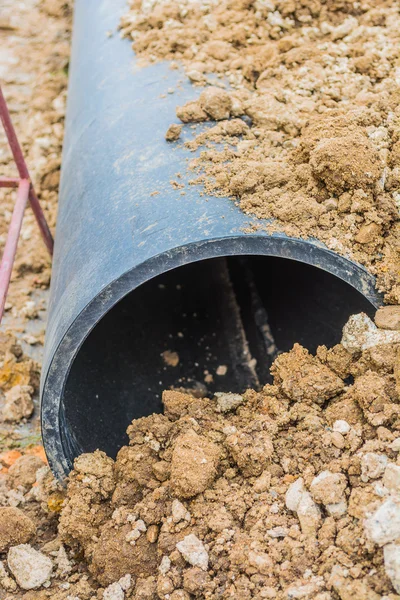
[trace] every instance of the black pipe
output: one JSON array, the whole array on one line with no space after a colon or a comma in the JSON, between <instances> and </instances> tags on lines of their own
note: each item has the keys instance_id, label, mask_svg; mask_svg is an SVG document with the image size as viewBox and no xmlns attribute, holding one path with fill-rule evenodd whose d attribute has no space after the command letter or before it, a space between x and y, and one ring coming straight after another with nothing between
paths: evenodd
<instances>
[{"instance_id":1,"label":"black pipe","mask_svg":"<svg viewBox=\"0 0 400 600\"><path fill-rule=\"evenodd\" d=\"M203 196L200 188L187 184L193 176L187 170L187 160L193 156L181 145L167 143L163 136L175 118L175 107L199 95L179 72L164 63L138 68L129 41L105 35L116 28L120 15L125 9L125 0L76 0L65 140L50 303L42 379L42 428L45 447L53 472L61 478L69 472L75 455L101 447L113 456L125 440L125 428L133 418L161 410L160 397L162 389L174 386L205 394L260 386L268 380L268 368L276 352L288 350L296 340L313 350L317 345L338 343L341 328L351 313L363 310L370 314L381 301L374 287L374 279L363 267L326 249L321 243L289 238L282 234L244 233L249 220L230 199ZM179 174L186 193L169 184ZM183 139L193 134L190 126L184 126ZM167 94L168 88L175 88L175 94Z\"/></svg>"}]
</instances>

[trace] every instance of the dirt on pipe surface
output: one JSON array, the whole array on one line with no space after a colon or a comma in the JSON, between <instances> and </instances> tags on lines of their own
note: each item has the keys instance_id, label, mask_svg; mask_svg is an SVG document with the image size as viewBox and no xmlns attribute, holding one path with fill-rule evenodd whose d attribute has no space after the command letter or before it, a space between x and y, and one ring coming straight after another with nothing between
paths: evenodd
<instances>
[{"instance_id":1,"label":"dirt on pipe surface","mask_svg":"<svg viewBox=\"0 0 400 600\"><path fill-rule=\"evenodd\" d=\"M121 34L133 40L132 48L145 63L168 59L176 68L183 62L187 76L199 89L198 100L177 107L176 115L184 125L215 120L185 145L190 150L202 148L200 158L192 158L193 182L201 183L209 194L231 196L250 217L274 219L268 229L300 237L316 237L336 252L349 256L366 265L377 275L379 288L384 291L388 302L400 303L398 276L399 238L398 209L400 198L400 89L399 68L400 17L398 1L349 2L345 0L225 0L221 2L162 1L146 2L131 0L131 9L121 20ZM181 132L175 125L166 132L167 139L176 140ZM254 219L251 229L264 228Z\"/></svg>"}]
</instances>

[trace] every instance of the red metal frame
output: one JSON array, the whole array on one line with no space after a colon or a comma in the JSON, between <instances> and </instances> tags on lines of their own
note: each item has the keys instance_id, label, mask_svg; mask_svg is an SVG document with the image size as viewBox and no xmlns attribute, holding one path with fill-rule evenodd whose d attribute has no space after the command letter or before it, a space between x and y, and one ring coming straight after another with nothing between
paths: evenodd
<instances>
[{"instance_id":1,"label":"red metal frame","mask_svg":"<svg viewBox=\"0 0 400 600\"><path fill-rule=\"evenodd\" d=\"M8 231L7 238L0 266L0 323L3 316L5 303L9 285L24 214L28 198L42 236L50 255L52 255L54 242L49 228L33 186L31 182L29 172L13 126L8 108L0 86L0 116L19 175L19 178L0 177L0 187L11 188L17 188L17 197Z\"/></svg>"}]
</instances>

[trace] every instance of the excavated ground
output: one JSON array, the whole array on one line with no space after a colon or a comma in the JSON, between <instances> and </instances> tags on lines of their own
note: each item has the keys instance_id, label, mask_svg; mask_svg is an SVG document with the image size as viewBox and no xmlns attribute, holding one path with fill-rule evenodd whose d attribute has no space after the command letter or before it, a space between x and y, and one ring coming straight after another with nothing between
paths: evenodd
<instances>
[{"instance_id":1,"label":"excavated ground","mask_svg":"<svg viewBox=\"0 0 400 600\"><path fill-rule=\"evenodd\" d=\"M66 491L55 482L47 466L38 429L37 395L50 269L50 262L28 209L26 216L0 338L0 600L152 600L229 599L400 600L400 307L394 306L378 311L375 325L364 316L349 320L341 343L331 349L319 347L315 357L299 345L276 359L272 368L273 384L244 394L226 393L207 400L169 389L163 395L164 413L133 421L128 430L129 444L121 449L115 461L99 452L78 457ZM231 196L254 220L253 227L266 227L265 218L276 220L267 226L294 235L315 235L333 249L363 262L375 273L389 303L399 304L398 266L399 136L399 3L390 0L353 3L339 0L186 2L135 2L121 22L122 35L132 38L134 50L146 61L169 59L182 61L189 79L199 88L199 100L176 110L181 124L173 123L166 136L171 143L179 143L181 128L200 121L217 121L187 145L188 151L202 146L202 156L192 162L196 180L210 193ZM55 224L68 66L71 6L64 0L2 0L0 23L0 76L49 225ZM0 197L0 240L3 245L12 209L12 194L2 191ZM0 174L14 174L4 137L0 139ZM168 355L166 362L173 370L175 361ZM217 151L210 143L223 142Z\"/></svg>"}]
</instances>

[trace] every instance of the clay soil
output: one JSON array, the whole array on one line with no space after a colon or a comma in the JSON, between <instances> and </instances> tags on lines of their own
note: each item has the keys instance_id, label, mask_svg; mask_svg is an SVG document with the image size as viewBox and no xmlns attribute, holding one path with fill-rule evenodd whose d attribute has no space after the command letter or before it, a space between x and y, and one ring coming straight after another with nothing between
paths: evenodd
<instances>
[{"instance_id":1,"label":"clay soil","mask_svg":"<svg viewBox=\"0 0 400 600\"><path fill-rule=\"evenodd\" d=\"M121 31L144 62L171 59L173 68L181 62L191 83L198 88L198 100L177 109L177 120L166 133L167 143L179 145L182 128L204 121L209 126L187 143L187 150L203 149L190 165L194 181L211 194L228 196L254 219L252 227L285 230L289 235L318 238L330 248L369 266L392 307L378 312L375 325L365 316L350 320L340 344L331 349L319 347L315 356L297 344L289 353L279 355L272 367L273 383L256 392L222 394L202 399L173 389L163 392L164 413L131 422L126 443L114 461L99 451L78 458L66 489L55 481L47 465L38 428L38 386L51 265L29 209L26 214L0 338L0 600L164 600L219 599L400 600L400 307L399 265L400 121L399 3L389 0L351 3L346 0L272 0L208 2L133 2L121 22ZM71 4L63 0L0 0L0 77L45 215L54 230L67 84L71 17ZM10 191L0 193L0 240L3 245L14 201ZM14 175L5 139L0 137L0 175ZM164 355L167 368L174 368L177 358Z\"/></svg>"}]
</instances>

